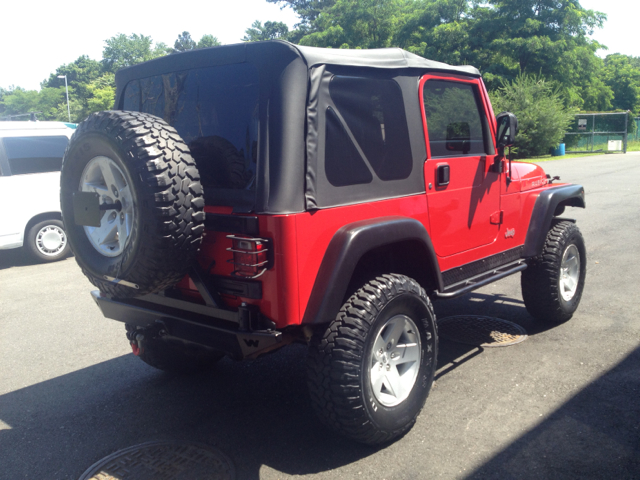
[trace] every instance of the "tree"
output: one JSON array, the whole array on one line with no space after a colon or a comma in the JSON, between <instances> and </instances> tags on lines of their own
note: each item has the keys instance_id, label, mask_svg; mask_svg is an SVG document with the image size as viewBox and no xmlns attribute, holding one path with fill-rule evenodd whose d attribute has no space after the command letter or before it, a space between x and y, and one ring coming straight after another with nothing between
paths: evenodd
<instances>
[{"instance_id":1,"label":"tree","mask_svg":"<svg viewBox=\"0 0 640 480\"><path fill-rule=\"evenodd\" d=\"M360 0L356 2L352 0L335 0L334 4L322 11L312 23L314 32L304 35L298 43L305 45L339 48L380 48L394 46L394 37L399 25L403 23L408 11L415 6L416 0Z\"/></svg>"},{"instance_id":2,"label":"tree","mask_svg":"<svg viewBox=\"0 0 640 480\"><path fill-rule=\"evenodd\" d=\"M208 34L204 35L197 44L193 39L192 40L190 33L184 30L178 37L171 52L172 53L177 53L197 49L222 45L218 38Z\"/></svg>"},{"instance_id":3,"label":"tree","mask_svg":"<svg viewBox=\"0 0 640 480\"><path fill-rule=\"evenodd\" d=\"M102 75L102 66L100 62L92 59L85 55L83 55L71 63L65 64L57 68L55 72L50 74L49 78L41 83L41 87L47 87L56 88L64 85L64 80L57 77L61 75L66 75L68 85L77 88L81 85L85 85L95 80Z\"/></svg>"},{"instance_id":4,"label":"tree","mask_svg":"<svg viewBox=\"0 0 640 480\"><path fill-rule=\"evenodd\" d=\"M2 100L3 116L16 115L21 115L33 112L39 112L37 118L41 120L66 120L67 118L65 90L64 87L58 88L43 87L39 92L35 90L27 90L17 87L6 92ZM63 103L65 107L64 113L64 117L60 118L58 114L58 106Z\"/></svg>"},{"instance_id":5,"label":"tree","mask_svg":"<svg viewBox=\"0 0 640 480\"><path fill-rule=\"evenodd\" d=\"M179 34L177 41L175 41L174 46L173 53L183 52L195 49L197 45L195 41L191 37L190 32L185 31Z\"/></svg>"},{"instance_id":6,"label":"tree","mask_svg":"<svg viewBox=\"0 0 640 480\"><path fill-rule=\"evenodd\" d=\"M634 112L640 112L640 68L632 57L620 54L613 54L607 56L604 63L603 79L605 83L612 89L614 97L612 102L614 109L626 110L630 110Z\"/></svg>"},{"instance_id":7,"label":"tree","mask_svg":"<svg viewBox=\"0 0 640 480\"><path fill-rule=\"evenodd\" d=\"M573 120L575 111L564 106L563 100L557 89L554 88L540 76L521 74L511 82L504 82L501 88L491 94L491 99L495 112L510 111L518 117L518 128L515 145L515 154L521 158L547 154L550 148L558 145L562 140L570 124Z\"/></svg>"},{"instance_id":8,"label":"tree","mask_svg":"<svg viewBox=\"0 0 640 480\"><path fill-rule=\"evenodd\" d=\"M337 0L267 0L267 2L281 5L281 8L289 7L293 9L296 14L300 17L301 21L299 25L303 26L310 27L322 12L324 12L335 4Z\"/></svg>"},{"instance_id":9,"label":"tree","mask_svg":"<svg viewBox=\"0 0 640 480\"><path fill-rule=\"evenodd\" d=\"M274 22L268 21L263 24L257 20L253 22L250 28L245 30L245 35L242 40L248 42L281 39L285 40L288 38L289 30L287 25L282 22Z\"/></svg>"},{"instance_id":10,"label":"tree","mask_svg":"<svg viewBox=\"0 0 640 480\"><path fill-rule=\"evenodd\" d=\"M119 69L159 57L165 55L170 52L168 48L164 43L159 43L153 46L153 40L148 36L133 34L127 36L123 34L119 34L105 41L102 63L104 71L114 73Z\"/></svg>"},{"instance_id":11,"label":"tree","mask_svg":"<svg viewBox=\"0 0 640 480\"><path fill-rule=\"evenodd\" d=\"M87 100L87 114L102 111L113 109L115 98L115 74L107 73L94 81L88 85L88 88L90 95Z\"/></svg>"},{"instance_id":12,"label":"tree","mask_svg":"<svg viewBox=\"0 0 640 480\"><path fill-rule=\"evenodd\" d=\"M28 91L20 87L13 88L10 88L5 94L3 100L3 115L19 115L28 113L38 111L38 92L34 90Z\"/></svg>"},{"instance_id":13,"label":"tree","mask_svg":"<svg viewBox=\"0 0 640 480\"><path fill-rule=\"evenodd\" d=\"M222 44L218 39L218 38L214 36L209 34L204 34L198 43L196 47L197 49L218 46L222 45Z\"/></svg>"}]
</instances>

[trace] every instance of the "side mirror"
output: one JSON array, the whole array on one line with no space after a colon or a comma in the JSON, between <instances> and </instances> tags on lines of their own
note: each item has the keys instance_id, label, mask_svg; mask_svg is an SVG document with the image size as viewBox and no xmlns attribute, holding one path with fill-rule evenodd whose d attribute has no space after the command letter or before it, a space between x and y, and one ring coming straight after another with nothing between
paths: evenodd
<instances>
[{"instance_id":1,"label":"side mirror","mask_svg":"<svg viewBox=\"0 0 640 480\"><path fill-rule=\"evenodd\" d=\"M496 117L497 123L497 147L501 149L512 146L515 142L515 138L518 124L516 116L514 114L507 112L503 112Z\"/></svg>"}]
</instances>

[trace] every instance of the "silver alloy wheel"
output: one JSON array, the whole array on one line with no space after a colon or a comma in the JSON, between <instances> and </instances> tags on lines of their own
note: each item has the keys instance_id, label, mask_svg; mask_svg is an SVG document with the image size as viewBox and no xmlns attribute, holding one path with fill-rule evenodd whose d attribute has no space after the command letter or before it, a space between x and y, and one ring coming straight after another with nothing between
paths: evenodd
<instances>
[{"instance_id":1,"label":"silver alloy wheel","mask_svg":"<svg viewBox=\"0 0 640 480\"><path fill-rule=\"evenodd\" d=\"M574 296L577 290L580 276L580 256L577 248L573 243L566 248L563 254L561 265L559 287L562 298L566 301L570 301Z\"/></svg>"},{"instance_id":2,"label":"silver alloy wheel","mask_svg":"<svg viewBox=\"0 0 640 480\"><path fill-rule=\"evenodd\" d=\"M63 229L56 225L46 225L38 231L35 237L35 244L38 251L46 256L56 256L66 247L67 241L66 235Z\"/></svg>"},{"instance_id":3,"label":"silver alloy wheel","mask_svg":"<svg viewBox=\"0 0 640 480\"><path fill-rule=\"evenodd\" d=\"M131 234L134 216L134 204L131 189L123 172L113 160L104 156L99 156L90 160L84 169L80 182L80 191L98 193L100 204L114 204L119 201L122 205L120 210L106 210L102 215L99 227L84 226L85 233L94 248L103 255L109 257L115 257L122 253L127 244Z\"/></svg>"},{"instance_id":4,"label":"silver alloy wheel","mask_svg":"<svg viewBox=\"0 0 640 480\"><path fill-rule=\"evenodd\" d=\"M405 315L397 315L390 318L379 332L374 342L369 361L371 388L376 399L383 405L389 407L396 406L405 400L411 392L416 380L420 367L422 353L421 349L419 331L414 321Z\"/></svg>"}]
</instances>

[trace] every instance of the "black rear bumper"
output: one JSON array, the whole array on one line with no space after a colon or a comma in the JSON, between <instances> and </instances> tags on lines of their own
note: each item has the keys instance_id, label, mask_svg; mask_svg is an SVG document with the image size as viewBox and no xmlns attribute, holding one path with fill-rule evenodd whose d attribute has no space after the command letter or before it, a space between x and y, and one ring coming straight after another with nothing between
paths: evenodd
<instances>
[{"instance_id":1,"label":"black rear bumper","mask_svg":"<svg viewBox=\"0 0 640 480\"><path fill-rule=\"evenodd\" d=\"M252 358L284 345L282 333L274 330L257 330L250 328L257 323L254 317L260 314L248 307L242 307L237 311L231 311L155 295L150 295L129 299L113 299L100 295L99 291L93 291L91 294L105 317L139 327L152 327L160 323L169 336L216 349L236 359Z\"/></svg>"}]
</instances>

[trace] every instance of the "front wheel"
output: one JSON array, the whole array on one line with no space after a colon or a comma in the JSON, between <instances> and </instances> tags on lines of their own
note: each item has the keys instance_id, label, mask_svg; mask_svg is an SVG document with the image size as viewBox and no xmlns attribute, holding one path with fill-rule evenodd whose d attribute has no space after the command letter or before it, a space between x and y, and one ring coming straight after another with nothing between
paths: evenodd
<instances>
[{"instance_id":1,"label":"front wheel","mask_svg":"<svg viewBox=\"0 0 640 480\"><path fill-rule=\"evenodd\" d=\"M393 274L379 277L363 286L345 303L334 321L312 339L308 357L308 383L313 406L321 420L336 431L359 442L374 445L388 442L404 434L411 428L422 408L431 388L436 368L437 352L437 332L434 312L425 292L416 281L405 276Z\"/></svg>"},{"instance_id":2,"label":"front wheel","mask_svg":"<svg viewBox=\"0 0 640 480\"><path fill-rule=\"evenodd\" d=\"M583 291L586 273L586 249L584 240L578 228L573 222L565 221L560 221L551 228L547 235L542 254L531 262L527 269L522 272L521 281L523 299L527 309L532 316L541 321L549 323L558 324L570 319L578 307Z\"/></svg>"}]
</instances>

